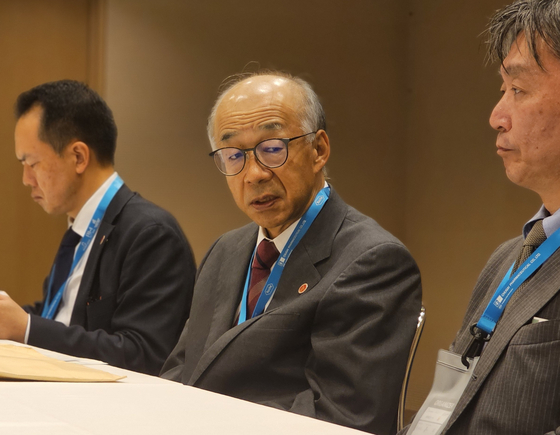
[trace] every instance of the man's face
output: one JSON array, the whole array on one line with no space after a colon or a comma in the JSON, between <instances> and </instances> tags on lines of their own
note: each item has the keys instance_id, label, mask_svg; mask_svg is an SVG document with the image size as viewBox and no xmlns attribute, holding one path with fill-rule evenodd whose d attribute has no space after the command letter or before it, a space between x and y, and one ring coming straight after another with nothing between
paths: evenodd
<instances>
[{"instance_id":1,"label":"man's face","mask_svg":"<svg viewBox=\"0 0 560 435\"><path fill-rule=\"evenodd\" d=\"M282 167L272 169L262 166L255 158L252 152L247 154L247 160L244 169L238 175L226 177L228 185L239 208L256 223L266 229L271 237L275 237L303 215L316 194L323 186L324 180L321 171L328 158L328 138L322 130L310 144L307 137L295 140L288 145L288 159ZM302 131L299 115L301 98L296 86L288 80L274 76L258 76L246 80L236 85L226 93L217 110L214 122L214 139L218 148L229 146L244 149L253 147L262 140L273 138L289 138L310 132Z\"/></svg>"},{"instance_id":2,"label":"man's face","mask_svg":"<svg viewBox=\"0 0 560 435\"><path fill-rule=\"evenodd\" d=\"M75 168L75 159L71 152L70 146L65 149L62 156L58 155L50 145L40 140L38 135L42 113L42 109L36 106L17 120L15 131L15 148L16 156L23 166L23 185L31 187L31 195L34 200L41 205L48 214L67 214L75 218L76 211L76 195L78 188L78 180Z\"/></svg>"},{"instance_id":3,"label":"man's face","mask_svg":"<svg viewBox=\"0 0 560 435\"><path fill-rule=\"evenodd\" d=\"M525 37L521 34L513 44L500 72L503 80L502 91L503 95L491 114L490 121L491 126L498 131L497 146L497 153L502 157L508 178L516 184L533 190L539 194L545 203L553 194L556 198L560 192L560 60L553 56L547 47L540 41L538 48L544 70L539 67L527 48ZM560 204L554 204L556 209Z\"/></svg>"}]
</instances>

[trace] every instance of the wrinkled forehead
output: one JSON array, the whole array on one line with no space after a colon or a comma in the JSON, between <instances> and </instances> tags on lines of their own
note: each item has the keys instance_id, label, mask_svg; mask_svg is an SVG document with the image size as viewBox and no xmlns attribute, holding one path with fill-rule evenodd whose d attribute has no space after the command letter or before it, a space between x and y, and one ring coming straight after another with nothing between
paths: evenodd
<instances>
[{"instance_id":1,"label":"wrinkled forehead","mask_svg":"<svg viewBox=\"0 0 560 435\"><path fill-rule=\"evenodd\" d=\"M299 118L299 114L303 106L301 90L291 81L282 77L270 76L259 76L249 78L235 85L224 94L217 108L214 123L214 134L221 136L221 130L244 126L248 128L261 122L275 122L286 125Z\"/></svg>"}]
</instances>

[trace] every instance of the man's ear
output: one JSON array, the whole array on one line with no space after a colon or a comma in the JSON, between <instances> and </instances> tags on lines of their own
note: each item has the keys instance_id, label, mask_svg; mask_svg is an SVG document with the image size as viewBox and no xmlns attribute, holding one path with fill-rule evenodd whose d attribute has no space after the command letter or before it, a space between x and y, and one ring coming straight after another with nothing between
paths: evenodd
<instances>
[{"instance_id":1,"label":"man's ear","mask_svg":"<svg viewBox=\"0 0 560 435\"><path fill-rule=\"evenodd\" d=\"M314 169L316 173L320 172L326 164L329 158L330 154L330 144L329 139L327 133L323 130L319 130L316 135L314 142L313 141L315 153L314 160Z\"/></svg>"},{"instance_id":2,"label":"man's ear","mask_svg":"<svg viewBox=\"0 0 560 435\"><path fill-rule=\"evenodd\" d=\"M91 150L85 143L80 141L72 142L69 147L69 151L74 159L75 161L75 169L77 174L83 174L88 166L91 164L92 154Z\"/></svg>"}]
</instances>

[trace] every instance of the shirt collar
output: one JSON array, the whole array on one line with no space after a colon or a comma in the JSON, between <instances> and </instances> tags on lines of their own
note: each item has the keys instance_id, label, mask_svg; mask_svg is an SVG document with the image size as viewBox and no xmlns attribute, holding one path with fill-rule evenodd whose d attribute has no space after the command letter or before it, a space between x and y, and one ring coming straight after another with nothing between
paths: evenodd
<instances>
[{"instance_id":1,"label":"shirt collar","mask_svg":"<svg viewBox=\"0 0 560 435\"><path fill-rule=\"evenodd\" d=\"M256 246L258 246L263 239L266 239L273 242L275 245L277 250L281 253L284 247L288 241L291 235L295 229L301 218L291 224L286 230L285 230L275 238L271 239L266 235L263 227L259 227L257 242Z\"/></svg>"},{"instance_id":2,"label":"shirt collar","mask_svg":"<svg viewBox=\"0 0 560 435\"><path fill-rule=\"evenodd\" d=\"M83 237L97 208L103 197L113 182L117 177L118 175L115 171L98 189L88 200L80 210L76 217L72 222L71 218L68 218L68 226L71 226L74 232Z\"/></svg>"},{"instance_id":3,"label":"shirt collar","mask_svg":"<svg viewBox=\"0 0 560 435\"><path fill-rule=\"evenodd\" d=\"M546 208L542 205L538 212L524 225L523 230L523 236L526 237L536 221L542 219L543 219L543 228L547 237L550 237L554 232L560 228L560 209L556 211L552 216Z\"/></svg>"},{"instance_id":4,"label":"shirt collar","mask_svg":"<svg viewBox=\"0 0 560 435\"><path fill-rule=\"evenodd\" d=\"M273 242L275 245L277 250L281 253L283 249L287 243L291 235L297 226L301 219L301 216L298 220L293 223L285 230L274 239L270 239L266 234L263 227L259 227L259 229L256 246L258 246L263 239L266 239ZM324 187L328 187L328 184L325 180Z\"/></svg>"}]
</instances>

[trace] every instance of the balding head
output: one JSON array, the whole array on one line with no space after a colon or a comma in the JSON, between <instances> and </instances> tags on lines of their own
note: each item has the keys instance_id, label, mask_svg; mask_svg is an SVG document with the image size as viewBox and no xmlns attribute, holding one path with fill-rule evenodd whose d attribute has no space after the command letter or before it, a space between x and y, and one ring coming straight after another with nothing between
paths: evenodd
<instances>
[{"instance_id":1,"label":"balding head","mask_svg":"<svg viewBox=\"0 0 560 435\"><path fill-rule=\"evenodd\" d=\"M327 134L322 128L309 127L308 106L308 95L299 83L287 77L270 74L262 74L245 78L226 89L217 101L209 122L209 136L215 150L212 154L218 167L227 177L228 186L239 208L249 217L268 232L269 237L274 238L302 216L325 183L323 169L329 157L330 148Z\"/></svg>"},{"instance_id":2,"label":"balding head","mask_svg":"<svg viewBox=\"0 0 560 435\"><path fill-rule=\"evenodd\" d=\"M207 131L209 140L213 150L217 148L214 136L214 124L217 110L225 97L232 98L233 93L238 93L243 90L252 87L256 84L260 86L260 92L271 92L275 90L285 92L281 89L290 89L294 96L299 98L297 111L298 110L297 114L302 130L309 131L326 130L326 120L324 111L317 95L308 83L302 79L283 72L263 70L258 72L246 74L239 74L226 79L222 86L218 97L213 107L208 120Z\"/></svg>"}]
</instances>

